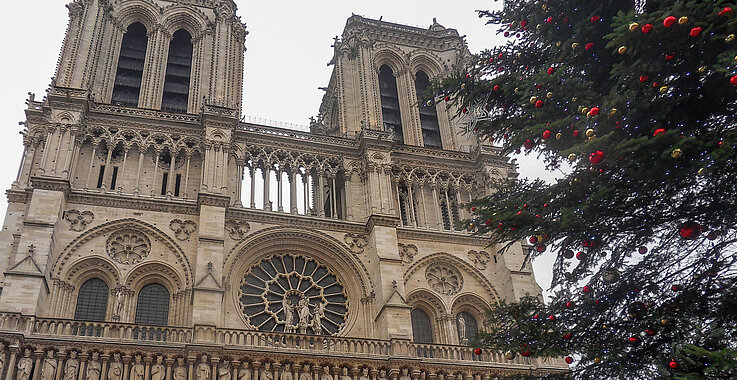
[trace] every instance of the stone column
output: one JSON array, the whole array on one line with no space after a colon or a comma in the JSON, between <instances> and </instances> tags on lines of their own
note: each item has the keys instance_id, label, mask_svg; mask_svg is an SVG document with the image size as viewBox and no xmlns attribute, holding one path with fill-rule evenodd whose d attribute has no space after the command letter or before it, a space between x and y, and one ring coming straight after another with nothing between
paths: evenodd
<instances>
[{"instance_id":1,"label":"stone column","mask_svg":"<svg viewBox=\"0 0 737 380\"><path fill-rule=\"evenodd\" d=\"M62 351L58 353L57 369L56 371L55 380L61 380L64 370L64 364L66 357L66 353ZM100 380L104 380L106 379L102 379Z\"/></svg>"},{"instance_id":2,"label":"stone column","mask_svg":"<svg viewBox=\"0 0 737 380\"><path fill-rule=\"evenodd\" d=\"M259 372L260 364L262 364L258 361L253 361L252 364L253 369L253 373L252 380L259 380Z\"/></svg>"},{"instance_id":3,"label":"stone column","mask_svg":"<svg viewBox=\"0 0 737 380\"><path fill-rule=\"evenodd\" d=\"M9 348L10 352L10 357L7 363L7 371L6 375L5 380L14 380L14 374L16 363L16 359L19 352L19 348L17 347L11 347Z\"/></svg>"},{"instance_id":4,"label":"stone column","mask_svg":"<svg viewBox=\"0 0 737 380\"><path fill-rule=\"evenodd\" d=\"M174 360L173 358L168 358L166 359L165 360L166 368L165 379L163 380L170 380L171 378L171 371Z\"/></svg>"},{"instance_id":5,"label":"stone column","mask_svg":"<svg viewBox=\"0 0 737 380\"><path fill-rule=\"evenodd\" d=\"M140 192L140 180L142 165L144 159L145 149L139 146L138 149L139 153L138 166L136 178L136 184L133 193L134 195L138 195Z\"/></svg>"},{"instance_id":6,"label":"stone column","mask_svg":"<svg viewBox=\"0 0 737 380\"><path fill-rule=\"evenodd\" d=\"M146 380L150 379L150 369L152 361L152 357L151 356L147 356L145 357L144 358L144 380Z\"/></svg>"},{"instance_id":7,"label":"stone column","mask_svg":"<svg viewBox=\"0 0 737 380\"><path fill-rule=\"evenodd\" d=\"M85 353L80 353L79 356L79 365L78 380L85 380L85 376L86 372L85 368L86 364L86 361L89 356L89 354Z\"/></svg>"},{"instance_id":8,"label":"stone column","mask_svg":"<svg viewBox=\"0 0 737 380\"><path fill-rule=\"evenodd\" d=\"M187 359L188 369L187 376L187 380L192 380L193 378L194 364L196 360L196 358L194 357L188 357Z\"/></svg>"},{"instance_id":9,"label":"stone column","mask_svg":"<svg viewBox=\"0 0 737 380\"><path fill-rule=\"evenodd\" d=\"M220 360L220 359L216 357L212 357L211 360L212 365L211 374L211 380L217 380L217 367Z\"/></svg>"},{"instance_id":10,"label":"stone column","mask_svg":"<svg viewBox=\"0 0 737 380\"><path fill-rule=\"evenodd\" d=\"M282 184L283 176L283 171L281 166L281 164L277 170L276 169L277 181L277 210L278 212L282 212L284 211L283 204L283 188Z\"/></svg>"},{"instance_id":11,"label":"stone column","mask_svg":"<svg viewBox=\"0 0 737 380\"><path fill-rule=\"evenodd\" d=\"M253 163L252 163L249 168L250 178L250 208L255 209L255 167Z\"/></svg>"},{"instance_id":12,"label":"stone column","mask_svg":"<svg viewBox=\"0 0 737 380\"><path fill-rule=\"evenodd\" d=\"M107 378L107 370L108 362L110 358L110 354L101 354L100 356L102 363L101 369L100 380L106 380Z\"/></svg>"},{"instance_id":13,"label":"stone column","mask_svg":"<svg viewBox=\"0 0 737 380\"><path fill-rule=\"evenodd\" d=\"M325 185L324 176L324 172L318 171L318 187L315 191L316 207L318 216L325 217L324 204L325 203L324 196L324 189Z\"/></svg>"},{"instance_id":14,"label":"stone column","mask_svg":"<svg viewBox=\"0 0 737 380\"><path fill-rule=\"evenodd\" d=\"M291 214L298 214L297 199L296 177L296 173L294 168L289 167L288 178L290 185L290 210Z\"/></svg>"},{"instance_id":15,"label":"stone column","mask_svg":"<svg viewBox=\"0 0 737 380\"><path fill-rule=\"evenodd\" d=\"M131 356L124 356L122 357L123 363L123 375L122 380L129 380L129 367L131 360Z\"/></svg>"},{"instance_id":16,"label":"stone column","mask_svg":"<svg viewBox=\"0 0 737 380\"><path fill-rule=\"evenodd\" d=\"M263 209L271 211L272 209L270 201L270 190L269 186L270 178L270 170L269 165L265 164L262 170L262 174L264 179L263 192Z\"/></svg>"}]
</instances>

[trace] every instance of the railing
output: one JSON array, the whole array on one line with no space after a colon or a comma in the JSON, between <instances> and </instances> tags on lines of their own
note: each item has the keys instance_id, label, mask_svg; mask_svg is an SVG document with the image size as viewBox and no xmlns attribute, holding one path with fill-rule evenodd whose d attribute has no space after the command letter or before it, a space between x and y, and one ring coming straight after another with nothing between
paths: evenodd
<instances>
[{"instance_id":1,"label":"railing","mask_svg":"<svg viewBox=\"0 0 737 380\"><path fill-rule=\"evenodd\" d=\"M64 336L79 336L110 339L118 339L161 342L176 343L189 343L192 339L192 329L185 327L151 326L144 326L131 324L81 321L54 319L39 318L29 322L34 324L30 334Z\"/></svg>"}]
</instances>

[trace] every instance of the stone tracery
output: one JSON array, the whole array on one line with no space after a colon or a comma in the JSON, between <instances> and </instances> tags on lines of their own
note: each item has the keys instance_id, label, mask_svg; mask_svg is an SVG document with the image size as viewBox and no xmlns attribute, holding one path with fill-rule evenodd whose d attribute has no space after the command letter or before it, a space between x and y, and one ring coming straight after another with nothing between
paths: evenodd
<instances>
[{"instance_id":1,"label":"stone tracery","mask_svg":"<svg viewBox=\"0 0 737 380\"><path fill-rule=\"evenodd\" d=\"M463 277L457 269L450 265L436 263L428 267L426 271L426 278L429 286L438 293L445 295L452 295L459 292L463 285Z\"/></svg>"},{"instance_id":2,"label":"stone tracery","mask_svg":"<svg viewBox=\"0 0 737 380\"><path fill-rule=\"evenodd\" d=\"M124 229L111 234L106 243L107 251L111 258L122 264L136 264L146 258L150 252L151 248L151 243L148 237L138 231L130 229Z\"/></svg>"}]
</instances>

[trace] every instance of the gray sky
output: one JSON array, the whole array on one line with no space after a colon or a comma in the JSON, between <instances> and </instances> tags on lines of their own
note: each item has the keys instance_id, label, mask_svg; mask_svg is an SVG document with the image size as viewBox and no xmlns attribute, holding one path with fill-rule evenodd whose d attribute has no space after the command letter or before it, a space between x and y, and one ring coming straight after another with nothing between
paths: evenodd
<instances>
[{"instance_id":1,"label":"gray sky","mask_svg":"<svg viewBox=\"0 0 737 380\"><path fill-rule=\"evenodd\" d=\"M342 33L346 20L352 13L407 25L430 27L433 16L444 26L457 29L461 35L466 35L470 51L476 52L499 41L492 27L486 26L473 10L499 6L501 2L475 0L447 1L427 0L423 1L369 0L276 1L272 2L236 0L239 8L238 13L246 23L249 34L246 39L244 86L244 115L302 125L308 124L308 118L317 114L323 92L317 88L327 85L332 68L327 66L332 56L332 38ZM4 5L7 17L0 25L0 31L4 37L0 42L0 51L6 52L0 63L3 89L0 93L0 163L0 188L7 189L15 178L22 153L19 121L24 120L24 101L29 91L36 93L36 98L41 100L53 75L67 24L67 1L49 0L8 1ZM521 176L552 178L533 157L520 157ZM550 257L534 262L536 276L544 290L550 282ZM0 215L5 215L7 199L0 200Z\"/></svg>"}]
</instances>

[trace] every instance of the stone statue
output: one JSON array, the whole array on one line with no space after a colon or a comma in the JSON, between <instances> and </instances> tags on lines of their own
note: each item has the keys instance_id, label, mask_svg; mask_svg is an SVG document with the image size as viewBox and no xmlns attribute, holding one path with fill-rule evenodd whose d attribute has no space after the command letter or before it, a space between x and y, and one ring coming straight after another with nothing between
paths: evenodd
<instances>
[{"instance_id":1,"label":"stone statue","mask_svg":"<svg viewBox=\"0 0 737 380\"><path fill-rule=\"evenodd\" d=\"M113 313L113 319L118 321L122 320L122 315L124 299L124 293L122 288L118 288L115 294L115 299Z\"/></svg>"},{"instance_id":2,"label":"stone statue","mask_svg":"<svg viewBox=\"0 0 737 380\"><path fill-rule=\"evenodd\" d=\"M41 380L54 380L55 378L58 363L56 358L54 358L54 350L48 350L45 358L44 358L41 370Z\"/></svg>"},{"instance_id":3,"label":"stone statue","mask_svg":"<svg viewBox=\"0 0 737 380\"><path fill-rule=\"evenodd\" d=\"M410 376L408 374L408 368L402 368L401 375L399 378L399 380L410 380Z\"/></svg>"},{"instance_id":4,"label":"stone statue","mask_svg":"<svg viewBox=\"0 0 737 380\"><path fill-rule=\"evenodd\" d=\"M279 380L293 380L293 375L291 372L291 368L290 364L286 363L280 375Z\"/></svg>"},{"instance_id":5,"label":"stone statue","mask_svg":"<svg viewBox=\"0 0 737 380\"><path fill-rule=\"evenodd\" d=\"M238 375L238 380L251 380L252 376L252 373L248 362L243 362L239 370Z\"/></svg>"},{"instance_id":6,"label":"stone statue","mask_svg":"<svg viewBox=\"0 0 737 380\"><path fill-rule=\"evenodd\" d=\"M135 362L132 367L131 369L130 380L143 380L145 372L145 369L143 364L141 355L136 355L135 358Z\"/></svg>"},{"instance_id":7,"label":"stone statue","mask_svg":"<svg viewBox=\"0 0 737 380\"><path fill-rule=\"evenodd\" d=\"M282 302L282 304L285 316L285 333L295 333L294 324L294 308L289 299L285 298Z\"/></svg>"},{"instance_id":8,"label":"stone statue","mask_svg":"<svg viewBox=\"0 0 737 380\"><path fill-rule=\"evenodd\" d=\"M5 363L5 355L4 351L5 345L2 343L0 343L0 374L2 374L4 369Z\"/></svg>"},{"instance_id":9,"label":"stone statue","mask_svg":"<svg viewBox=\"0 0 737 380\"><path fill-rule=\"evenodd\" d=\"M299 376L299 380L312 380L312 377L310 371L310 366L308 365L304 365L303 368L303 370Z\"/></svg>"},{"instance_id":10,"label":"stone statue","mask_svg":"<svg viewBox=\"0 0 737 380\"><path fill-rule=\"evenodd\" d=\"M33 366L33 363L31 357L31 349L24 349L24 356L18 361L17 368L17 380L28 380Z\"/></svg>"},{"instance_id":11,"label":"stone statue","mask_svg":"<svg viewBox=\"0 0 737 380\"><path fill-rule=\"evenodd\" d=\"M457 318L458 332L459 336L459 340L462 342L467 339L466 332L466 322L465 317L461 314L459 314Z\"/></svg>"},{"instance_id":12,"label":"stone statue","mask_svg":"<svg viewBox=\"0 0 737 380\"><path fill-rule=\"evenodd\" d=\"M340 376L340 380L352 380L352 379L348 372L349 370L349 368L347 367L343 367L342 371L342 375Z\"/></svg>"},{"instance_id":13,"label":"stone statue","mask_svg":"<svg viewBox=\"0 0 737 380\"><path fill-rule=\"evenodd\" d=\"M231 368L230 363L228 360L224 360L220 365L218 369L218 379L221 380L231 380Z\"/></svg>"},{"instance_id":14,"label":"stone statue","mask_svg":"<svg viewBox=\"0 0 737 380\"><path fill-rule=\"evenodd\" d=\"M164 379L166 372L164 365L162 364L163 360L162 356L157 356L156 361L156 363L151 367L150 380L164 380Z\"/></svg>"},{"instance_id":15,"label":"stone statue","mask_svg":"<svg viewBox=\"0 0 737 380\"><path fill-rule=\"evenodd\" d=\"M364 367L362 371L361 375L359 378L359 380L370 380L369 375L369 369L368 367Z\"/></svg>"},{"instance_id":16,"label":"stone statue","mask_svg":"<svg viewBox=\"0 0 737 380\"><path fill-rule=\"evenodd\" d=\"M99 360L99 353L95 351L91 356L91 360L87 364L86 376L86 380L99 380L101 373L101 364Z\"/></svg>"},{"instance_id":17,"label":"stone statue","mask_svg":"<svg viewBox=\"0 0 737 380\"><path fill-rule=\"evenodd\" d=\"M174 369L173 374L173 379L176 380L186 380L187 378L187 370L184 362L184 358L180 357L177 360L177 367Z\"/></svg>"},{"instance_id":18,"label":"stone statue","mask_svg":"<svg viewBox=\"0 0 737 380\"><path fill-rule=\"evenodd\" d=\"M333 378L330 374L330 370L329 366L325 366L320 380L332 380Z\"/></svg>"},{"instance_id":19,"label":"stone statue","mask_svg":"<svg viewBox=\"0 0 737 380\"><path fill-rule=\"evenodd\" d=\"M321 302L316 305L312 323L313 330L315 335L322 335L323 331L323 327L321 321L325 314L325 303Z\"/></svg>"},{"instance_id":20,"label":"stone statue","mask_svg":"<svg viewBox=\"0 0 737 380\"><path fill-rule=\"evenodd\" d=\"M273 380L274 376L272 369L271 371L271 366L269 362L266 362L263 369L260 374L260 380Z\"/></svg>"},{"instance_id":21,"label":"stone statue","mask_svg":"<svg viewBox=\"0 0 737 380\"><path fill-rule=\"evenodd\" d=\"M201 358L201 362L197 365L196 370L196 380L208 380L210 377L211 371L210 367L207 362L208 360L208 356L203 354Z\"/></svg>"},{"instance_id":22,"label":"stone statue","mask_svg":"<svg viewBox=\"0 0 737 380\"><path fill-rule=\"evenodd\" d=\"M381 371L380 369L378 380L385 380L387 379L386 374L386 370L382 369Z\"/></svg>"},{"instance_id":23,"label":"stone statue","mask_svg":"<svg viewBox=\"0 0 737 380\"><path fill-rule=\"evenodd\" d=\"M120 353L113 353L113 360L109 363L110 366L108 370L108 380L121 380L123 375L123 366L121 362ZM66 374L64 380L76 380L76 375L67 379Z\"/></svg>"},{"instance_id":24,"label":"stone statue","mask_svg":"<svg viewBox=\"0 0 737 380\"><path fill-rule=\"evenodd\" d=\"M299 302L298 308L299 324L299 332L302 334L306 334L307 327L310 325L310 320L311 314L309 309L309 305L306 298L302 298Z\"/></svg>"}]
</instances>

